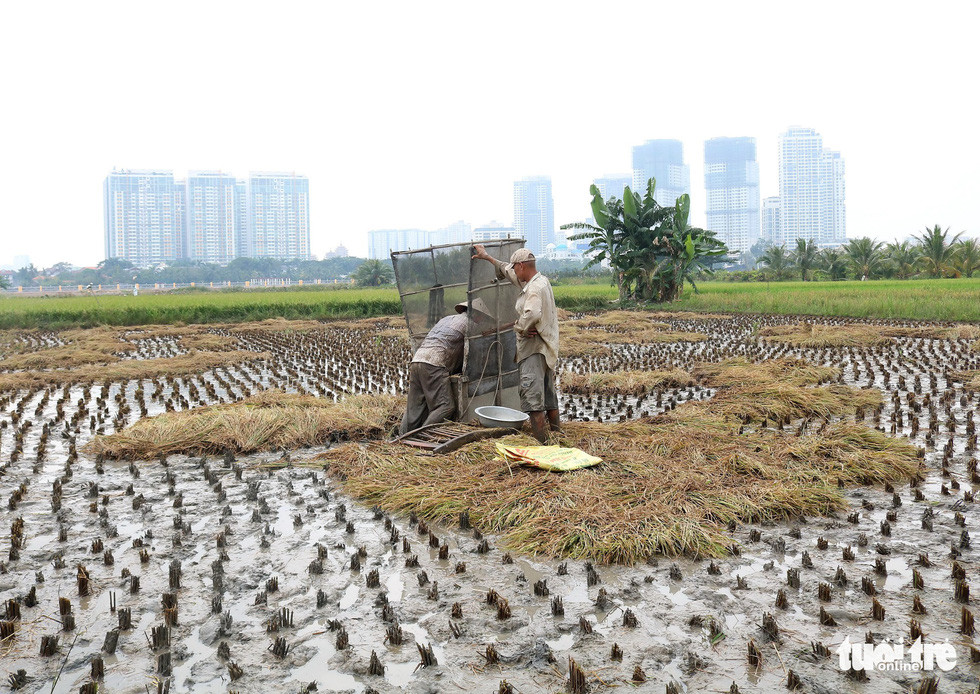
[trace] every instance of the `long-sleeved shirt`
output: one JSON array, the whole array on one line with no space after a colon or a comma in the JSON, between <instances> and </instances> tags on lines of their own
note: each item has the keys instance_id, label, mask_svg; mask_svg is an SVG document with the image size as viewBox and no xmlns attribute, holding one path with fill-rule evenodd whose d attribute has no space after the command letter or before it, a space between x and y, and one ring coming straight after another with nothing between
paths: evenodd
<instances>
[{"instance_id":1,"label":"long-sleeved shirt","mask_svg":"<svg viewBox=\"0 0 980 694\"><path fill-rule=\"evenodd\" d=\"M549 368L554 369L557 363L559 330L557 312L552 288L548 279L540 273L535 274L526 284L522 284L513 269L512 265L492 258L498 279L507 280L522 290L516 302L517 320L514 327L517 338L517 351L516 358L518 362L538 352L544 356ZM537 335L527 334L531 328L537 331Z\"/></svg>"},{"instance_id":2,"label":"long-sleeved shirt","mask_svg":"<svg viewBox=\"0 0 980 694\"><path fill-rule=\"evenodd\" d=\"M414 354L412 361L425 363L446 368L452 373L459 371L462 365L464 346L467 328L467 315L465 312L444 317L432 327Z\"/></svg>"}]
</instances>

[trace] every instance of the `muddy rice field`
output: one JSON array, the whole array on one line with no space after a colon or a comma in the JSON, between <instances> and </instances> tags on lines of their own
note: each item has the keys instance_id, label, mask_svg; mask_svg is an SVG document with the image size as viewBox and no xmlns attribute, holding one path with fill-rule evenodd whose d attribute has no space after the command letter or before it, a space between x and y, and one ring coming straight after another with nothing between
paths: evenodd
<instances>
[{"instance_id":1,"label":"muddy rice field","mask_svg":"<svg viewBox=\"0 0 980 694\"><path fill-rule=\"evenodd\" d=\"M0 619L0 686L27 692L537 692L634 690L640 692L976 692L980 673L980 651L974 641L980 521L975 423L980 417L980 333L976 327L889 321L618 312L565 318L562 324L561 402L562 420L610 423L655 418L716 397L717 389L704 379L643 381L648 372L696 373L707 364L799 359L835 374L832 382L881 393L880 406L860 407L840 418L911 442L923 467L917 479L842 489L844 505L831 513L726 524L725 556L653 555L629 564L520 553L465 521L441 522L359 501L345 491L346 478L329 464L330 451L355 435L355 427L292 437L245 454L246 444L191 451L186 443L133 460L102 444L145 417L241 401L274 390L332 401L377 393L381 428L364 425L356 436L379 439L396 424L411 355L400 323L394 319L339 323L269 321L244 325L12 332L0 336ZM840 669L840 643L909 644L952 644L956 664L927 670ZM801 438L833 422L790 418L751 424ZM256 425L238 437L266 442Z\"/></svg>"}]
</instances>

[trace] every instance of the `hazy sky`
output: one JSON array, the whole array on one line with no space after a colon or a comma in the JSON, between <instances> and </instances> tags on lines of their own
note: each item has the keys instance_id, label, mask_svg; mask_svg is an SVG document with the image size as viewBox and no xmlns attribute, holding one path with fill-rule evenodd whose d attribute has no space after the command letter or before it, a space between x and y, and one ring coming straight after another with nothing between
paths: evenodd
<instances>
[{"instance_id":1,"label":"hazy sky","mask_svg":"<svg viewBox=\"0 0 980 694\"><path fill-rule=\"evenodd\" d=\"M934 223L980 234L980 182L976 32L980 17L978 2L683 2L490 2L217 2L93 2L16 2L5 6L0 38L3 81L0 139L0 265L24 253L40 266L62 260L91 265L103 258L102 181L112 167L173 169L179 178L191 169L296 171L310 177L312 251L319 256L343 241L358 256L366 254L368 229L396 227L438 228L455 220L511 222L514 179L544 173L553 178L556 224L577 220L588 214L588 187L594 176L631 170L630 147L651 138L681 138L691 170L693 222L704 222L703 140L716 136L756 137L764 197L778 193L776 139L790 124L814 127L846 160L848 236L904 237Z\"/></svg>"}]
</instances>

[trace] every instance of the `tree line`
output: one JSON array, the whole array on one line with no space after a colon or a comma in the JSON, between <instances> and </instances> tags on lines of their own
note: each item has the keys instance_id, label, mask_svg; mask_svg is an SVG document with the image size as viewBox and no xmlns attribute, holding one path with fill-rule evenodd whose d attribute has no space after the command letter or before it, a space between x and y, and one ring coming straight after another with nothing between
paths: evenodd
<instances>
[{"instance_id":1,"label":"tree line","mask_svg":"<svg viewBox=\"0 0 980 694\"><path fill-rule=\"evenodd\" d=\"M185 260L175 261L163 267L139 268L126 260L111 258L103 261L93 268L74 268L70 263L60 262L48 268L39 268L30 263L10 274L0 273L0 288L23 286L52 286L136 284L148 287L158 284L200 284L232 282L239 283L251 280L279 278L306 282L319 279L328 282L350 282L363 287L387 286L394 283L391 260L368 260L356 257L338 257L321 260L293 261L269 259L238 258L225 265L211 264ZM584 261L551 261L543 259L539 264L543 272L556 279L570 281L587 277L599 277L604 273L598 268L589 271L583 271Z\"/></svg>"},{"instance_id":2,"label":"tree line","mask_svg":"<svg viewBox=\"0 0 980 694\"><path fill-rule=\"evenodd\" d=\"M980 242L976 239L962 239L962 233L951 235L949 230L936 225L907 241L887 243L875 241L867 237L850 240L842 246L820 250L813 240L797 239L793 249L783 245L767 245L762 241L751 249L746 260L747 265L755 264L758 269L719 271L716 279L731 281L755 281L875 279L888 278L894 279L972 277L980 271Z\"/></svg>"},{"instance_id":3,"label":"tree line","mask_svg":"<svg viewBox=\"0 0 980 694\"><path fill-rule=\"evenodd\" d=\"M287 278L293 280L347 280L364 261L361 257L338 257L321 260L292 261L267 258L238 258L225 265L185 260L177 260L160 267L140 268L123 259L111 258L102 261L93 268L74 268L70 263L61 262L47 268L38 268L32 264L23 267L14 272L8 281L15 286L64 285L105 285L137 283L146 286L171 283L243 282L260 278Z\"/></svg>"}]
</instances>

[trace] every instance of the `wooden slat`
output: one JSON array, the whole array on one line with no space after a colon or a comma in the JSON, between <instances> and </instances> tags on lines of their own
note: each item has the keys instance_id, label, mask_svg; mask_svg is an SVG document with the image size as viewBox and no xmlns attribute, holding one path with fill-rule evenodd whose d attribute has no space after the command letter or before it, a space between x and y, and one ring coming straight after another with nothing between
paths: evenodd
<instances>
[{"instance_id":1,"label":"wooden slat","mask_svg":"<svg viewBox=\"0 0 980 694\"><path fill-rule=\"evenodd\" d=\"M440 443L436 442L408 441L402 441L401 443L412 447L429 450L433 450L439 447Z\"/></svg>"}]
</instances>

